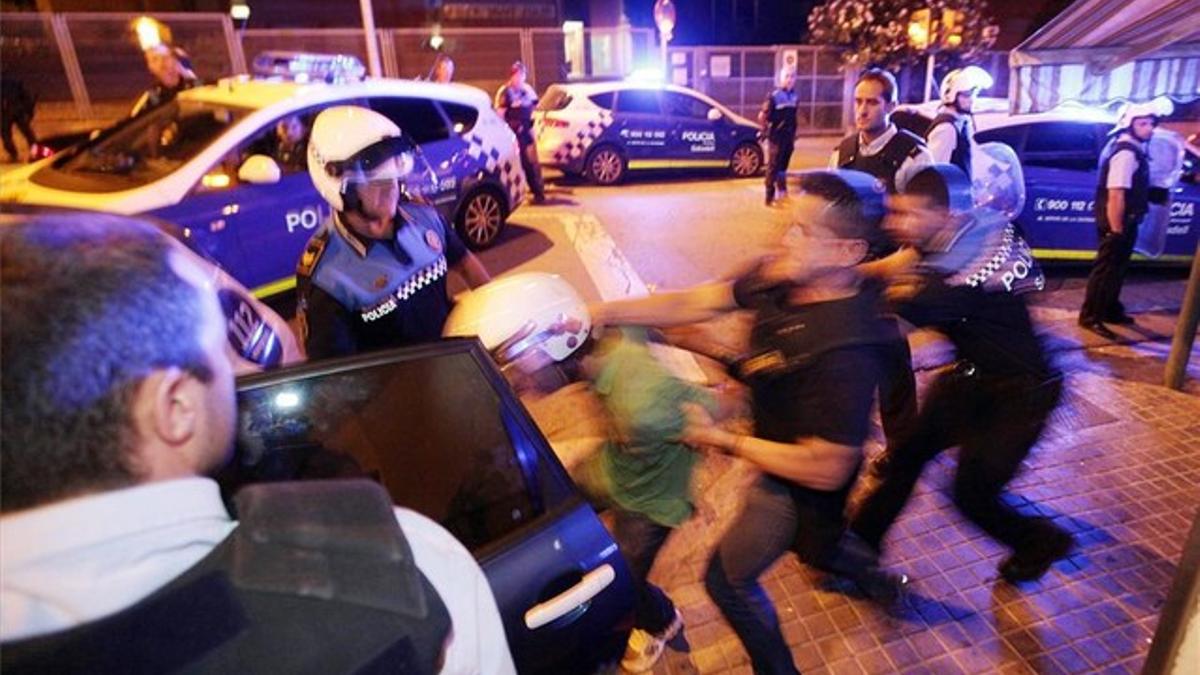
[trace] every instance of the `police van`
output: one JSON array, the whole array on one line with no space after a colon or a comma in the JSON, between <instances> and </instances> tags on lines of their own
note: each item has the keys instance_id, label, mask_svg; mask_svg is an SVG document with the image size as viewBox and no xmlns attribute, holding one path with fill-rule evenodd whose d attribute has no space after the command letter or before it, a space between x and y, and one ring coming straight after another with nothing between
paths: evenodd
<instances>
[{"instance_id":1,"label":"police van","mask_svg":"<svg viewBox=\"0 0 1200 675\"><path fill-rule=\"evenodd\" d=\"M1007 99L978 98L974 107L975 139L980 144L998 142L1010 146L1021 160L1026 190L1025 206L1015 220L1041 260L1085 260L1094 258L1098 243L1093 212L1100 154L1118 117L1107 111L1070 103L1047 112L1010 115ZM1172 131L1158 128L1156 136L1178 147L1183 153L1181 176L1171 189L1165 240L1160 254L1153 258L1159 262L1180 263L1192 260L1200 233L1200 162L1193 145L1187 144ZM936 113L937 102L900 107L892 117L898 125L923 136Z\"/></svg>"},{"instance_id":2,"label":"police van","mask_svg":"<svg viewBox=\"0 0 1200 675\"><path fill-rule=\"evenodd\" d=\"M533 115L539 162L572 175L581 175L600 186L620 183L631 169L726 169L735 177L757 176L763 168L763 152L757 140L759 126L701 93L685 87L634 81L550 85Z\"/></svg>"},{"instance_id":3,"label":"police van","mask_svg":"<svg viewBox=\"0 0 1200 675\"><path fill-rule=\"evenodd\" d=\"M361 80L362 64L354 57L269 52L255 59L255 77L234 77L179 93L176 99L137 117L120 121L93 138L42 161L5 174L0 181L0 201L83 208L126 214L150 214L182 225L187 244L216 262L259 297L281 296L294 288L296 264L308 239L329 216L329 208L313 186L306 169L306 133L319 111L335 105L365 105L389 117L420 147L426 172L408 186L435 205L472 249L492 245L527 189L514 135L492 109L486 93L470 86L389 79Z\"/></svg>"}]
</instances>

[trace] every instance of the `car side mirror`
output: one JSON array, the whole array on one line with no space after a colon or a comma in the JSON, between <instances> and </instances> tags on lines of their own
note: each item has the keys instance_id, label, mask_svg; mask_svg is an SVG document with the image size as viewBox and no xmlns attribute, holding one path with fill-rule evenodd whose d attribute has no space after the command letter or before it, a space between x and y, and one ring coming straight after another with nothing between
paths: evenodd
<instances>
[{"instance_id":1,"label":"car side mirror","mask_svg":"<svg viewBox=\"0 0 1200 675\"><path fill-rule=\"evenodd\" d=\"M707 119L710 121L715 122L721 119L723 116L722 112L718 109L714 107L709 110L707 114Z\"/></svg>"},{"instance_id":2,"label":"car side mirror","mask_svg":"<svg viewBox=\"0 0 1200 675\"><path fill-rule=\"evenodd\" d=\"M263 185L278 183L281 178L281 169L274 159L266 155L256 154L246 159L239 168L237 174L239 181L250 184Z\"/></svg>"}]
</instances>

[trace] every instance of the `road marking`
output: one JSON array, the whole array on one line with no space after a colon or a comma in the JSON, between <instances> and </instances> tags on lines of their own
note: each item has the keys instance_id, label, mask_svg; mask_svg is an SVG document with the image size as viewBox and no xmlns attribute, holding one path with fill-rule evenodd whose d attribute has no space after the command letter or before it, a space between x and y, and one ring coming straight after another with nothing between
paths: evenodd
<instances>
[{"instance_id":1,"label":"road marking","mask_svg":"<svg viewBox=\"0 0 1200 675\"><path fill-rule=\"evenodd\" d=\"M570 213L557 216L567 237L575 249L588 274L604 301L647 296L650 290L598 219L591 213ZM651 353L677 377L695 383L706 383L708 379L690 352L669 346L654 343L650 345Z\"/></svg>"}]
</instances>

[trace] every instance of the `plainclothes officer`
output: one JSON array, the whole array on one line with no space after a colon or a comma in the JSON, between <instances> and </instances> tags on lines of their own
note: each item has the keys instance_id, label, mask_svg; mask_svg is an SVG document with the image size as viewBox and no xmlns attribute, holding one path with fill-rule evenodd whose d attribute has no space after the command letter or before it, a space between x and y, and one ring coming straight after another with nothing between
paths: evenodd
<instances>
[{"instance_id":1,"label":"plainclothes officer","mask_svg":"<svg viewBox=\"0 0 1200 675\"><path fill-rule=\"evenodd\" d=\"M778 192L782 199L787 196L785 175L794 149L794 143L797 124L797 95L794 89L796 73L792 66L784 66L777 75L776 88L766 97L758 116L758 121L767 139L768 151L768 161L765 181L766 189L765 204L771 206Z\"/></svg>"},{"instance_id":2,"label":"plainclothes officer","mask_svg":"<svg viewBox=\"0 0 1200 675\"><path fill-rule=\"evenodd\" d=\"M143 51L147 68L154 80L152 86L140 97L131 110L130 117L136 116L174 99L179 92L198 86L201 82L193 70L190 58L182 48L160 43Z\"/></svg>"},{"instance_id":3,"label":"plainclothes officer","mask_svg":"<svg viewBox=\"0 0 1200 675\"><path fill-rule=\"evenodd\" d=\"M941 105L926 135L930 151L935 161L939 163L950 163L960 168L970 180L972 175L971 160L974 149L974 122L971 114L977 92L992 87L993 79L986 71L976 65L949 72L941 84L940 93Z\"/></svg>"},{"instance_id":4,"label":"plainclothes officer","mask_svg":"<svg viewBox=\"0 0 1200 675\"><path fill-rule=\"evenodd\" d=\"M858 472L880 372L878 346L888 339L878 319L876 296L861 293L858 266L873 243L884 211L882 194L873 178L855 171L787 174L798 196L779 214L781 239L776 252L734 280L713 282L688 289L604 304L593 313L598 323L642 323L672 325L706 320L724 312L747 308L754 312L750 355L740 368L751 387L755 434L745 436L720 429L700 407L688 406L689 426L683 437L691 443L721 448L757 466L763 473L745 494L743 509L719 543L706 572L706 588L749 652L755 672L786 673L797 672L774 607L758 579L789 548L814 567L853 579L874 599L890 603L899 595L901 579L882 573L869 546L845 532L843 517L848 494Z\"/></svg>"},{"instance_id":5,"label":"plainclothes officer","mask_svg":"<svg viewBox=\"0 0 1200 675\"><path fill-rule=\"evenodd\" d=\"M868 69L860 74L854 90L856 132L843 139L831 155L830 166L864 172L880 180L890 194L904 189L911 177L934 163L921 137L895 126L889 118L897 103L897 86L893 76L883 69ZM916 381L913 375L909 343L894 320L890 320L894 328L894 334L885 351L884 368L880 392L880 412L882 424L889 448L875 459L872 466L877 468L881 466L900 437L908 433L916 419L917 409ZM895 247L882 236L883 244L879 250L871 251L868 258L874 259L892 252Z\"/></svg>"},{"instance_id":6,"label":"plainclothes officer","mask_svg":"<svg viewBox=\"0 0 1200 675\"><path fill-rule=\"evenodd\" d=\"M876 488L863 500L850 528L878 549L886 532L904 507L924 466L947 447L960 446L953 488L953 502L970 521L1013 551L998 567L1002 576L1012 583L1037 579L1072 548L1072 537L1048 520L1021 514L1003 498L1003 492L1034 445L1061 395L1062 379L1035 332L1022 294L1042 288L1044 281L1030 251L1003 214L987 209L973 209L969 182L957 167L941 163L913 177L906 193L893 197L888 226L909 248L888 259L895 272L913 268L915 274L892 277L904 283L893 288L900 315L916 325L938 330L953 344L958 361L935 378L923 403L915 431L895 448Z\"/></svg>"},{"instance_id":7,"label":"plainclothes officer","mask_svg":"<svg viewBox=\"0 0 1200 675\"><path fill-rule=\"evenodd\" d=\"M370 672L514 673L502 622L486 578L471 554L445 529L415 511L393 507L385 491L370 481L276 483L245 488L236 496L239 520L232 519L213 480L203 477L228 461L237 423L232 353L213 275L151 224L123 216L83 212L0 216L0 366L3 370L0 491L0 638L5 672Z\"/></svg>"},{"instance_id":8,"label":"plainclothes officer","mask_svg":"<svg viewBox=\"0 0 1200 675\"><path fill-rule=\"evenodd\" d=\"M495 93L494 107L505 120L516 136L520 148L521 164L533 195L533 203L538 204L544 203L545 199L542 175L533 132L532 113L538 101L538 96L534 90L526 81L527 73L526 66L519 60L511 65L509 80Z\"/></svg>"},{"instance_id":9,"label":"plainclothes officer","mask_svg":"<svg viewBox=\"0 0 1200 675\"><path fill-rule=\"evenodd\" d=\"M490 280L486 270L432 206L413 200L397 181L413 171L414 146L387 117L360 106L337 106L321 112L315 120L308 146L308 171L316 188L335 212L326 226L311 238L297 268L298 312L310 360L438 339L452 303L447 295L446 272L453 269L473 288Z\"/></svg>"},{"instance_id":10,"label":"plainclothes officer","mask_svg":"<svg viewBox=\"0 0 1200 675\"><path fill-rule=\"evenodd\" d=\"M1113 339L1117 336L1104 324L1131 324L1135 321L1126 312L1119 297L1140 224L1149 207L1149 164L1146 147L1161 116L1170 115L1174 106L1166 98L1138 104L1128 104L1122 109L1112 138L1101 154L1094 212L1099 240L1099 249L1089 277L1084 300L1078 320L1080 326L1107 339Z\"/></svg>"},{"instance_id":11,"label":"plainclothes officer","mask_svg":"<svg viewBox=\"0 0 1200 675\"><path fill-rule=\"evenodd\" d=\"M829 168L849 169L869 173L883 182L889 193L902 192L910 177L934 162L921 137L896 127L890 117L897 104L898 87L893 76L885 70L873 68L861 72L854 90L855 116L855 132L842 140L832 153Z\"/></svg>"}]
</instances>

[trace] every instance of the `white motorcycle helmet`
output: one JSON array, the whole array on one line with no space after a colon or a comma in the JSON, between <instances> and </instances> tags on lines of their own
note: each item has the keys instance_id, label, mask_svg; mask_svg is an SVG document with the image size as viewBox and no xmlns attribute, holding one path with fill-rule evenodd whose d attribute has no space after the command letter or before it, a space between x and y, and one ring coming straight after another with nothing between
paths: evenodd
<instances>
[{"instance_id":1,"label":"white motorcycle helmet","mask_svg":"<svg viewBox=\"0 0 1200 675\"><path fill-rule=\"evenodd\" d=\"M403 135L399 127L385 116L367 108L356 106L337 106L322 111L315 119L308 144L307 163L310 177L317 190L336 212L352 209L357 198L352 186L373 181L404 178L413 172L415 145Z\"/></svg>"},{"instance_id":2,"label":"white motorcycle helmet","mask_svg":"<svg viewBox=\"0 0 1200 675\"><path fill-rule=\"evenodd\" d=\"M971 65L964 68L954 70L947 74L941 83L940 94L940 99L943 104L951 105L956 102L958 94L972 90L989 89L994 83L992 76L980 67Z\"/></svg>"},{"instance_id":3,"label":"white motorcycle helmet","mask_svg":"<svg viewBox=\"0 0 1200 675\"><path fill-rule=\"evenodd\" d=\"M1137 117L1154 117L1158 119L1171 115L1175 109L1173 103L1168 97L1159 97L1149 101L1138 103L1126 103L1119 109L1117 122L1113 130L1115 132L1129 128Z\"/></svg>"},{"instance_id":4,"label":"white motorcycle helmet","mask_svg":"<svg viewBox=\"0 0 1200 675\"><path fill-rule=\"evenodd\" d=\"M561 362L581 347L590 335L591 321L586 302L572 286L559 276L547 273L528 272L514 274L494 280L459 297L444 326L443 336L477 336L501 366L516 364L523 370L530 371L552 362Z\"/></svg>"}]
</instances>

